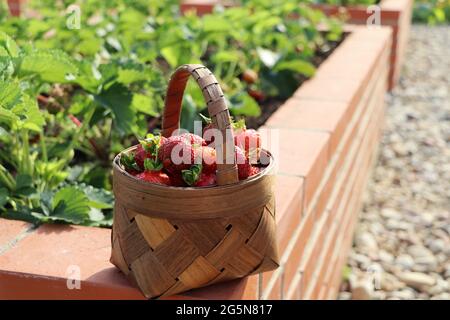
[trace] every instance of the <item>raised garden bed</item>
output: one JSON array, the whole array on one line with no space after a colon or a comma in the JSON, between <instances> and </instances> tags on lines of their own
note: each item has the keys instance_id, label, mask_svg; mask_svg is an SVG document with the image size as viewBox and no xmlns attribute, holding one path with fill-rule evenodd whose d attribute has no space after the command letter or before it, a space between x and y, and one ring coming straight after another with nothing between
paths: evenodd
<instances>
[{"instance_id":1,"label":"raised garden bed","mask_svg":"<svg viewBox=\"0 0 450 320\"><path fill-rule=\"evenodd\" d=\"M275 157L279 159L276 193L279 250L281 257L281 267L275 271L189 292L171 298L178 299L331 299L336 297L342 270L348 252L366 181L376 154L384 107L384 95L387 89L392 35L391 28L374 28L350 27L350 33L341 44L319 68L315 76L303 84L268 120L264 126L259 129L263 136L273 129L279 137L280 145ZM110 230L89 227L46 225L35 228L23 222L0 219L0 298L111 299L138 299L143 297L109 261L111 234ZM72 278L81 279L80 290L73 286Z\"/></svg>"},{"instance_id":2,"label":"raised garden bed","mask_svg":"<svg viewBox=\"0 0 450 320\"><path fill-rule=\"evenodd\" d=\"M393 37L390 60L391 66L389 73L389 90L394 88L399 79L410 29L413 6L413 0L381 0L379 4L380 12L380 23L384 26L390 26L393 31ZM351 24L366 25L369 17L373 15L372 11L368 10L368 6L363 5L345 6L322 4L312 5L329 16L341 16L345 18L347 22ZM216 5L220 4L229 7L233 5L233 1L207 0L187 0L182 2L181 9L184 12L191 10L195 10L199 15L210 13ZM234 5L239 2L234 0Z\"/></svg>"}]
</instances>

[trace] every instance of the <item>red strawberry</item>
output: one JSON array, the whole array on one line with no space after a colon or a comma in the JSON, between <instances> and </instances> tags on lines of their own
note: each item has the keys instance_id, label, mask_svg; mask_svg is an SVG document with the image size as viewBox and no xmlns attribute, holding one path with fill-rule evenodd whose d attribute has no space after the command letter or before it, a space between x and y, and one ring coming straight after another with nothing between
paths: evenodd
<instances>
[{"instance_id":1,"label":"red strawberry","mask_svg":"<svg viewBox=\"0 0 450 320\"><path fill-rule=\"evenodd\" d=\"M213 123L208 123L203 129L203 135L206 145L210 145L214 142L215 138L213 134L215 132L213 131L210 132L209 130L213 130L214 128L212 124Z\"/></svg>"},{"instance_id":2,"label":"red strawberry","mask_svg":"<svg viewBox=\"0 0 450 320\"><path fill-rule=\"evenodd\" d=\"M144 162L146 158L152 158L152 156L150 152L145 151L142 145L141 144L136 148L134 156L135 157L135 161L139 168L142 170L144 169Z\"/></svg>"},{"instance_id":3,"label":"red strawberry","mask_svg":"<svg viewBox=\"0 0 450 320\"><path fill-rule=\"evenodd\" d=\"M187 142L185 137L179 136L171 136L161 145L158 156L163 165L164 169L170 174L180 173L183 170L187 170L193 164L197 154L199 148L194 147L188 142Z\"/></svg>"},{"instance_id":4,"label":"red strawberry","mask_svg":"<svg viewBox=\"0 0 450 320\"><path fill-rule=\"evenodd\" d=\"M171 185L171 182L167 174L164 173L160 171L145 171L135 176L139 179L150 183L165 185Z\"/></svg>"},{"instance_id":5,"label":"red strawberry","mask_svg":"<svg viewBox=\"0 0 450 320\"><path fill-rule=\"evenodd\" d=\"M202 173L199 179L194 186L197 187L203 187L216 185L216 174L214 173L206 174L208 173Z\"/></svg>"},{"instance_id":6,"label":"red strawberry","mask_svg":"<svg viewBox=\"0 0 450 320\"><path fill-rule=\"evenodd\" d=\"M261 150L261 139L260 135L256 130L252 129L244 130L235 136L235 145L239 147L244 150L246 155L250 160L251 163L257 163L259 159Z\"/></svg>"},{"instance_id":7,"label":"red strawberry","mask_svg":"<svg viewBox=\"0 0 450 320\"><path fill-rule=\"evenodd\" d=\"M205 141L206 145L211 145L214 141L215 137L211 134L214 132L208 133L210 129L214 129L211 118L209 118L200 113L199 115L202 119L205 124L204 128L203 126L202 134L203 138Z\"/></svg>"},{"instance_id":8,"label":"red strawberry","mask_svg":"<svg viewBox=\"0 0 450 320\"><path fill-rule=\"evenodd\" d=\"M182 174L177 173L176 174L170 175L169 178L172 186L179 187L183 187L187 186L186 182L183 179L181 175Z\"/></svg>"},{"instance_id":9,"label":"red strawberry","mask_svg":"<svg viewBox=\"0 0 450 320\"><path fill-rule=\"evenodd\" d=\"M201 148L202 160L202 172L207 173L215 173L217 168L216 161L216 150L213 148L205 146Z\"/></svg>"},{"instance_id":10,"label":"red strawberry","mask_svg":"<svg viewBox=\"0 0 450 320\"><path fill-rule=\"evenodd\" d=\"M126 153L122 153L120 157L120 162L121 164L127 172L133 175L135 175L142 171L142 170L137 164L135 160L135 155L132 153L128 154Z\"/></svg>"},{"instance_id":11,"label":"red strawberry","mask_svg":"<svg viewBox=\"0 0 450 320\"><path fill-rule=\"evenodd\" d=\"M236 146L235 149L235 156L238 169L238 172L239 180L242 180L248 178L251 172L252 167L244 153L241 148L240 148Z\"/></svg>"},{"instance_id":12,"label":"red strawberry","mask_svg":"<svg viewBox=\"0 0 450 320\"><path fill-rule=\"evenodd\" d=\"M160 146L165 142L166 138L161 136L156 136L149 134L145 140L141 140L140 143L136 149L134 154L136 163L141 170L144 170L144 163L145 159L150 159L155 160L159 151Z\"/></svg>"},{"instance_id":13,"label":"red strawberry","mask_svg":"<svg viewBox=\"0 0 450 320\"><path fill-rule=\"evenodd\" d=\"M250 96L254 99L259 102L263 101L266 97L266 95L260 90L252 89L248 89L247 91Z\"/></svg>"},{"instance_id":14,"label":"red strawberry","mask_svg":"<svg viewBox=\"0 0 450 320\"><path fill-rule=\"evenodd\" d=\"M206 144L205 140L201 137L197 135L190 133L185 133L179 136L182 137L186 139L191 145L205 146Z\"/></svg>"},{"instance_id":15,"label":"red strawberry","mask_svg":"<svg viewBox=\"0 0 450 320\"><path fill-rule=\"evenodd\" d=\"M249 176L252 176L257 174L262 170L258 167L252 166L250 172Z\"/></svg>"}]
</instances>

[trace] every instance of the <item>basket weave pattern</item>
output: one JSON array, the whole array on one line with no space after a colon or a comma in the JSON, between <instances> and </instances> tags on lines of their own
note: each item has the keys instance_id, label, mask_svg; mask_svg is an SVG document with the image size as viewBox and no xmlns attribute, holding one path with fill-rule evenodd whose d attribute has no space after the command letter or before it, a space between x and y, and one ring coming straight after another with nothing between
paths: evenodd
<instances>
[{"instance_id":1,"label":"basket weave pattern","mask_svg":"<svg viewBox=\"0 0 450 320\"><path fill-rule=\"evenodd\" d=\"M219 165L217 170L218 186L209 188L180 188L149 184L138 180L126 173L119 165L119 155L114 162L114 192L116 197L112 238L112 252L111 261L149 298L167 296L218 282L239 278L252 274L275 269L278 265L278 259L275 232L275 208L272 190L273 181L271 165L259 174L248 179L237 183L237 168L235 163ZM202 65L187 65L179 68L172 78L169 84L163 121L163 135L168 136L178 128L182 97L189 75L193 75L203 92L214 126L220 130L225 130L230 127L229 113L221 90L214 76ZM226 144L230 142L224 139L222 150L225 156Z\"/></svg>"}]
</instances>

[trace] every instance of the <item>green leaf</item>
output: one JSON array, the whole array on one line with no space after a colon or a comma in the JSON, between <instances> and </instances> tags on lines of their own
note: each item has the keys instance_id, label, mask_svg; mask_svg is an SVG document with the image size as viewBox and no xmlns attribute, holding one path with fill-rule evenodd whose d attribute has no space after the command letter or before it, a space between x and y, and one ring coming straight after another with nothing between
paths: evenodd
<instances>
[{"instance_id":1,"label":"green leaf","mask_svg":"<svg viewBox=\"0 0 450 320\"><path fill-rule=\"evenodd\" d=\"M274 70L277 71L288 70L302 74L308 77L310 77L314 75L316 68L309 62L302 60L293 60L289 61L284 61L280 62L275 66Z\"/></svg>"},{"instance_id":2,"label":"green leaf","mask_svg":"<svg viewBox=\"0 0 450 320\"><path fill-rule=\"evenodd\" d=\"M20 189L26 187L32 186L33 181L31 176L26 174L18 174L16 177L16 189Z\"/></svg>"},{"instance_id":3,"label":"green leaf","mask_svg":"<svg viewBox=\"0 0 450 320\"><path fill-rule=\"evenodd\" d=\"M34 74L38 75L43 81L61 83L71 82L78 73L78 69L70 57L62 51L58 50L36 50L24 56L20 68L21 75L27 75Z\"/></svg>"},{"instance_id":4,"label":"green leaf","mask_svg":"<svg viewBox=\"0 0 450 320\"><path fill-rule=\"evenodd\" d=\"M18 57L20 50L16 43L10 36L5 33L1 31L0 32L0 46L5 48L9 55L10 56L16 58L14 57Z\"/></svg>"},{"instance_id":5,"label":"green leaf","mask_svg":"<svg viewBox=\"0 0 450 320\"><path fill-rule=\"evenodd\" d=\"M164 58L170 65L173 69L179 65L179 59L181 50L181 46L174 45L172 46L166 47L161 49L161 54Z\"/></svg>"},{"instance_id":6,"label":"green leaf","mask_svg":"<svg viewBox=\"0 0 450 320\"><path fill-rule=\"evenodd\" d=\"M12 112L11 111L4 108L0 107L0 123L6 123L10 125L13 122L18 120L18 117Z\"/></svg>"},{"instance_id":7,"label":"green leaf","mask_svg":"<svg viewBox=\"0 0 450 320\"><path fill-rule=\"evenodd\" d=\"M83 191L86 196L88 197L89 201L89 205L91 208L102 209L113 209L114 198L111 192L104 189L96 188L92 186L84 184L78 184L74 186L79 190Z\"/></svg>"},{"instance_id":8,"label":"green leaf","mask_svg":"<svg viewBox=\"0 0 450 320\"><path fill-rule=\"evenodd\" d=\"M261 112L260 108L257 102L250 96L246 93L241 93L232 99L232 102L230 110L233 114L234 115L255 116L259 116Z\"/></svg>"},{"instance_id":9,"label":"green leaf","mask_svg":"<svg viewBox=\"0 0 450 320\"><path fill-rule=\"evenodd\" d=\"M154 98L147 95L140 94L136 94L134 95L133 96L132 103L132 107L137 111L152 116L159 116L159 112L157 110L156 102L152 99Z\"/></svg>"},{"instance_id":10,"label":"green leaf","mask_svg":"<svg viewBox=\"0 0 450 320\"><path fill-rule=\"evenodd\" d=\"M216 15L204 15L202 19L204 32L225 32L229 30L230 26L229 21L223 17L220 17Z\"/></svg>"},{"instance_id":11,"label":"green leaf","mask_svg":"<svg viewBox=\"0 0 450 320\"><path fill-rule=\"evenodd\" d=\"M0 188L0 208L4 206L7 203L8 199L8 190L5 188Z\"/></svg>"},{"instance_id":12,"label":"green leaf","mask_svg":"<svg viewBox=\"0 0 450 320\"><path fill-rule=\"evenodd\" d=\"M2 215L3 218L16 220L20 220L28 222L35 224L38 224L41 219L35 216L35 213L29 208L25 206L19 205L16 209L8 210Z\"/></svg>"},{"instance_id":13,"label":"green leaf","mask_svg":"<svg viewBox=\"0 0 450 320\"><path fill-rule=\"evenodd\" d=\"M81 223L89 217L90 208L89 205L89 200L83 191L79 190L74 187L66 187L61 189L55 194L53 198L52 205L53 209L49 218L53 220L59 220L71 223L75 223L77 224Z\"/></svg>"},{"instance_id":14,"label":"green leaf","mask_svg":"<svg viewBox=\"0 0 450 320\"><path fill-rule=\"evenodd\" d=\"M15 104L19 102L21 95L21 91L19 86L17 82L15 81L1 81L0 79L0 106L6 108L11 109Z\"/></svg>"},{"instance_id":15,"label":"green leaf","mask_svg":"<svg viewBox=\"0 0 450 320\"><path fill-rule=\"evenodd\" d=\"M212 56L212 60L216 63L231 62L239 62L242 58L242 56L239 51L229 50L225 51L220 51L216 53Z\"/></svg>"},{"instance_id":16,"label":"green leaf","mask_svg":"<svg viewBox=\"0 0 450 320\"><path fill-rule=\"evenodd\" d=\"M143 81L147 80L147 75L143 72L138 70L132 69L120 69L118 72L118 82L119 82L126 85L136 82Z\"/></svg>"},{"instance_id":17,"label":"green leaf","mask_svg":"<svg viewBox=\"0 0 450 320\"><path fill-rule=\"evenodd\" d=\"M132 133L135 120L135 112L131 106L132 98L132 94L127 88L120 84L116 83L96 97L96 100L103 106L111 110L112 111L116 127L120 134L123 135Z\"/></svg>"}]
</instances>

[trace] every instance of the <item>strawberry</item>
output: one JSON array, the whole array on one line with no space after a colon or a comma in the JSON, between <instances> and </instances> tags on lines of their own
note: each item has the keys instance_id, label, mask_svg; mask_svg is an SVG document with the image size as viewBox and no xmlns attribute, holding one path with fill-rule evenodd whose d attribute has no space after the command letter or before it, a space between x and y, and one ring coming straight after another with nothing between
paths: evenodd
<instances>
[{"instance_id":1,"label":"strawberry","mask_svg":"<svg viewBox=\"0 0 450 320\"><path fill-rule=\"evenodd\" d=\"M174 174L179 173L183 170L186 170L190 168L197 156L199 148L192 145L186 139L186 137L180 136L172 136L167 138L161 146L159 152L158 157L162 164L165 170L170 174Z\"/></svg>"},{"instance_id":2,"label":"strawberry","mask_svg":"<svg viewBox=\"0 0 450 320\"><path fill-rule=\"evenodd\" d=\"M252 89L248 89L247 91L250 96L258 102L259 102L263 101L266 97L266 95L260 90Z\"/></svg>"},{"instance_id":3,"label":"strawberry","mask_svg":"<svg viewBox=\"0 0 450 320\"><path fill-rule=\"evenodd\" d=\"M187 186L186 182L183 179L181 174L180 173L176 173L169 176L170 182L172 186L179 187L183 187Z\"/></svg>"},{"instance_id":4,"label":"strawberry","mask_svg":"<svg viewBox=\"0 0 450 320\"><path fill-rule=\"evenodd\" d=\"M205 146L201 148L202 160L202 165L203 169L202 169L204 173L215 173L217 167L216 162L216 151L215 149L210 147Z\"/></svg>"},{"instance_id":5,"label":"strawberry","mask_svg":"<svg viewBox=\"0 0 450 320\"><path fill-rule=\"evenodd\" d=\"M214 129L214 127L212 123L212 120L209 118L200 113L199 115L202 119L204 121L205 125L202 132L203 137L207 146L211 145L214 141L215 137L212 134L212 132L210 133L207 132L211 129Z\"/></svg>"},{"instance_id":6,"label":"strawberry","mask_svg":"<svg viewBox=\"0 0 450 320\"><path fill-rule=\"evenodd\" d=\"M213 135L213 131L210 132L208 131L214 129L212 123L208 123L203 129L203 135L206 145L210 146L210 145L212 146L215 140L215 136Z\"/></svg>"},{"instance_id":7,"label":"strawberry","mask_svg":"<svg viewBox=\"0 0 450 320\"><path fill-rule=\"evenodd\" d=\"M251 170L252 167L247 158L243 150L237 146L235 148L235 157L238 169L238 172L239 180L242 180L247 178L250 176Z\"/></svg>"},{"instance_id":8,"label":"strawberry","mask_svg":"<svg viewBox=\"0 0 450 320\"><path fill-rule=\"evenodd\" d=\"M258 167L252 166L250 172L249 176L252 176L257 174L262 170Z\"/></svg>"},{"instance_id":9,"label":"strawberry","mask_svg":"<svg viewBox=\"0 0 450 320\"><path fill-rule=\"evenodd\" d=\"M205 146L206 144L205 140L201 137L197 135L190 133L185 133L179 136L182 137L186 139L191 145Z\"/></svg>"},{"instance_id":10,"label":"strawberry","mask_svg":"<svg viewBox=\"0 0 450 320\"><path fill-rule=\"evenodd\" d=\"M148 158L154 160L156 159L159 151L160 146L165 142L166 138L159 135L155 136L152 134L148 134L146 139L140 141L140 145L136 149L134 154L136 163L141 170L145 169L144 168L144 161Z\"/></svg>"},{"instance_id":11,"label":"strawberry","mask_svg":"<svg viewBox=\"0 0 450 320\"><path fill-rule=\"evenodd\" d=\"M136 149L134 154L134 158L136 163L141 170L144 168L144 162L146 158L151 158L152 156L150 152L145 151L142 145L140 143Z\"/></svg>"},{"instance_id":12,"label":"strawberry","mask_svg":"<svg viewBox=\"0 0 450 320\"><path fill-rule=\"evenodd\" d=\"M244 81L249 84L251 84L255 83L258 79L258 75L255 71L251 69L248 69L244 71L241 76L243 81Z\"/></svg>"},{"instance_id":13,"label":"strawberry","mask_svg":"<svg viewBox=\"0 0 450 320\"><path fill-rule=\"evenodd\" d=\"M252 129L246 129L240 133L235 136L235 145L239 147L245 151L246 157L250 159L251 163L257 163L260 157L261 149L261 139L260 135L256 130Z\"/></svg>"},{"instance_id":14,"label":"strawberry","mask_svg":"<svg viewBox=\"0 0 450 320\"><path fill-rule=\"evenodd\" d=\"M128 154L124 153L120 155L120 163L129 174L135 175L140 172L142 171L140 167L137 164L135 160L135 155L132 153Z\"/></svg>"},{"instance_id":15,"label":"strawberry","mask_svg":"<svg viewBox=\"0 0 450 320\"><path fill-rule=\"evenodd\" d=\"M207 174L208 173L202 173L199 179L194 186L197 187L203 187L216 185L216 175L215 173L211 173Z\"/></svg>"},{"instance_id":16,"label":"strawberry","mask_svg":"<svg viewBox=\"0 0 450 320\"><path fill-rule=\"evenodd\" d=\"M147 170L135 176L139 179L150 183L156 184L167 185L171 185L171 182L167 174L164 173L160 171L149 171Z\"/></svg>"}]
</instances>

